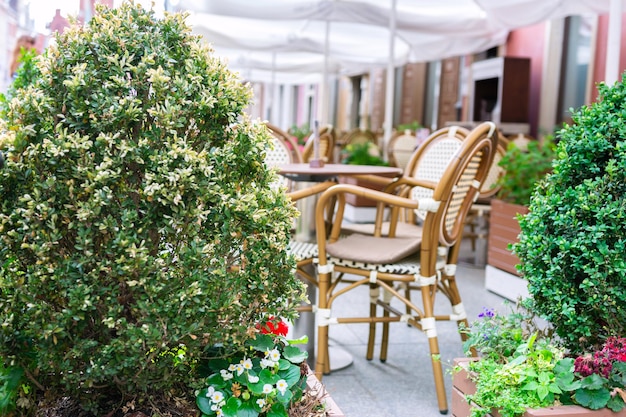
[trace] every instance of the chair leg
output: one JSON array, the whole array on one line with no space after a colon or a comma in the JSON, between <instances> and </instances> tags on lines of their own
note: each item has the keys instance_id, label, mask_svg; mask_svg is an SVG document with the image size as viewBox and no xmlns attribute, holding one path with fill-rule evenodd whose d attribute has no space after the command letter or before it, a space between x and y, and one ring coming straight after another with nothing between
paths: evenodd
<instances>
[{"instance_id":1,"label":"chair leg","mask_svg":"<svg viewBox=\"0 0 626 417\"><path fill-rule=\"evenodd\" d=\"M437 337L429 337L429 344L436 390L439 409L441 414L447 414L448 410L445 386L441 361L439 355L439 351Z\"/></svg>"},{"instance_id":2,"label":"chair leg","mask_svg":"<svg viewBox=\"0 0 626 417\"><path fill-rule=\"evenodd\" d=\"M379 298L381 289L378 285L374 284L370 284L370 319L377 317L377 302ZM373 319L369 324L368 345L366 355L366 360L371 361L373 358L373 354L375 342L376 327L376 323Z\"/></svg>"},{"instance_id":3,"label":"chair leg","mask_svg":"<svg viewBox=\"0 0 626 417\"><path fill-rule=\"evenodd\" d=\"M366 360L370 361L373 359L373 355L375 340L376 328L376 324L373 320L369 324L368 345L366 355ZM373 303L370 303L370 318L376 317L376 310L377 306Z\"/></svg>"},{"instance_id":4,"label":"chair leg","mask_svg":"<svg viewBox=\"0 0 626 417\"><path fill-rule=\"evenodd\" d=\"M421 320L422 329L426 334L429 344L432 365L435 385L439 408L441 414L447 414L448 410L445 385L444 380L436 329L436 320L434 316L434 308L431 297L431 292L437 290L433 285L424 285L421 289L422 301L424 309L424 315Z\"/></svg>"},{"instance_id":5,"label":"chair leg","mask_svg":"<svg viewBox=\"0 0 626 417\"><path fill-rule=\"evenodd\" d=\"M315 373L317 378L321 381L323 374L329 374L330 365L328 359L328 326L318 326L318 337L316 357Z\"/></svg>"},{"instance_id":6,"label":"chair leg","mask_svg":"<svg viewBox=\"0 0 626 417\"><path fill-rule=\"evenodd\" d=\"M389 334L389 322L385 321L383 323L381 346L380 357L380 361L384 363L386 362L388 352ZM386 310L383 310L383 317L389 317L390 313Z\"/></svg>"}]
</instances>

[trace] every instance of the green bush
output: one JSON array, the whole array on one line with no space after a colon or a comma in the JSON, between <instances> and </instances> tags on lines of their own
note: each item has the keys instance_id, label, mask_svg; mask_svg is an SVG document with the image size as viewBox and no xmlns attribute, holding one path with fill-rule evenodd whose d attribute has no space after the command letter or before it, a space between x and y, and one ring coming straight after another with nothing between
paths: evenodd
<instances>
[{"instance_id":1,"label":"green bush","mask_svg":"<svg viewBox=\"0 0 626 417\"><path fill-rule=\"evenodd\" d=\"M528 280L534 308L551 323L566 346L575 354L596 348L610 336L623 336L626 332L626 163L626 86L623 79L611 87L603 84L599 86L600 100L573 113L573 122L559 132L560 139L553 173L535 189L530 206L530 213L521 219L520 242L513 247L521 261L520 272Z\"/></svg>"},{"instance_id":2,"label":"green bush","mask_svg":"<svg viewBox=\"0 0 626 417\"><path fill-rule=\"evenodd\" d=\"M140 7L126 4L114 10L100 7L88 26L69 29L36 61L40 73L32 84L16 91L0 124L0 148L6 156L6 165L0 172L0 354L11 365L19 366L47 398L70 395L86 408L102 415L109 396L142 403L175 397L193 400L193 388L200 386L195 368L206 348L218 344L236 346L256 331L253 326L267 314L291 318L296 314L292 301L299 302L303 287L294 275L294 260L285 253L295 210L284 193L271 191L276 174L263 164L270 137L262 124L252 123L243 113L252 93L186 26L183 15L168 15L160 20Z\"/></svg>"},{"instance_id":3,"label":"green bush","mask_svg":"<svg viewBox=\"0 0 626 417\"><path fill-rule=\"evenodd\" d=\"M551 136L547 136L542 143L535 140L530 141L525 149L520 148L513 142L509 143L505 154L498 164L504 169L505 173L499 180L500 189L497 195L498 199L506 201L510 203L527 206L529 204L531 195L537 182L544 178L546 174L550 172L555 155L555 145Z\"/></svg>"}]
</instances>

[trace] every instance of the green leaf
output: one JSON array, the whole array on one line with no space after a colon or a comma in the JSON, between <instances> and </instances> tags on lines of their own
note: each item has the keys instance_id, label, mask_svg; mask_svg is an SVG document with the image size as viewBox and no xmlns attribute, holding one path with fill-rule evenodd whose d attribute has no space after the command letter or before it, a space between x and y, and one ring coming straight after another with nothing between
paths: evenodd
<instances>
[{"instance_id":1,"label":"green leaf","mask_svg":"<svg viewBox=\"0 0 626 417\"><path fill-rule=\"evenodd\" d=\"M612 410L612 411L617 413L623 409L625 405L623 398L619 395L613 395L607 403L607 407Z\"/></svg>"},{"instance_id":2,"label":"green leaf","mask_svg":"<svg viewBox=\"0 0 626 417\"><path fill-rule=\"evenodd\" d=\"M297 383L301 379L301 374L300 367L295 365L291 365L288 369L283 371L279 371L278 376L286 381L289 387L291 387Z\"/></svg>"},{"instance_id":3,"label":"green leaf","mask_svg":"<svg viewBox=\"0 0 626 417\"><path fill-rule=\"evenodd\" d=\"M238 412L242 404L241 400L235 397L231 397L222 408L223 417L237 417L239 416Z\"/></svg>"},{"instance_id":4,"label":"green leaf","mask_svg":"<svg viewBox=\"0 0 626 417\"><path fill-rule=\"evenodd\" d=\"M248 386L251 392L256 395L263 395L263 388L266 383L262 382L257 382L259 383L252 383L248 384Z\"/></svg>"},{"instance_id":5,"label":"green leaf","mask_svg":"<svg viewBox=\"0 0 626 417\"><path fill-rule=\"evenodd\" d=\"M291 362L295 364L299 364L305 361L308 357L308 352L304 351L298 347L292 346L286 346L283 352L283 357Z\"/></svg>"},{"instance_id":6,"label":"green leaf","mask_svg":"<svg viewBox=\"0 0 626 417\"><path fill-rule=\"evenodd\" d=\"M305 335L298 339L292 339L288 340L288 343L291 345L304 344L304 345L308 344L308 341L309 339L307 335Z\"/></svg>"},{"instance_id":7,"label":"green leaf","mask_svg":"<svg viewBox=\"0 0 626 417\"><path fill-rule=\"evenodd\" d=\"M285 359L281 358L278 362L278 369L281 370L285 370L289 368L292 364L291 362Z\"/></svg>"},{"instance_id":8,"label":"green leaf","mask_svg":"<svg viewBox=\"0 0 626 417\"><path fill-rule=\"evenodd\" d=\"M283 394L279 392L278 393L276 397L278 400L286 405L288 405L292 398L293 398L293 394L289 389L287 390L286 390L284 394Z\"/></svg>"},{"instance_id":9,"label":"green leaf","mask_svg":"<svg viewBox=\"0 0 626 417\"><path fill-rule=\"evenodd\" d=\"M247 401L244 401L240 406L237 415L239 417L256 417L260 414L259 413L255 407L251 402Z\"/></svg>"},{"instance_id":10,"label":"green leaf","mask_svg":"<svg viewBox=\"0 0 626 417\"><path fill-rule=\"evenodd\" d=\"M590 389L582 388L575 391L574 397L577 402L584 407L595 410L606 407L608 402L611 397L610 392L606 389Z\"/></svg>"},{"instance_id":11,"label":"green leaf","mask_svg":"<svg viewBox=\"0 0 626 417\"><path fill-rule=\"evenodd\" d=\"M287 411L284 405L280 402L275 402L272 406L267 412L267 417L288 417Z\"/></svg>"},{"instance_id":12,"label":"green leaf","mask_svg":"<svg viewBox=\"0 0 626 417\"><path fill-rule=\"evenodd\" d=\"M219 373L215 373L217 374L213 374L206 379L206 383L213 386L217 388L223 388L229 386L230 384L229 382L224 380Z\"/></svg>"},{"instance_id":13,"label":"green leaf","mask_svg":"<svg viewBox=\"0 0 626 417\"><path fill-rule=\"evenodd\" d=\"M274 349L275 347L274 340L272 336L265 334L257 334L255 339L253 339L249 342L251 347L258 351L263 352Z\"/></svg>"},{"instance_id":14,"label":"green leaf","mask_svg":"<svg viewBox=\"0 0 626 417\"><path fill-rule=\"evenodd\" d=\"M527 390L534 391L535 389L536 391L539 386L540 385L536 382L538 381L531 381L523 386L522 389Z\"/></svg>"},{"instance_id":15,"label":"green leaf","mask_svg":"<svg viewBox=\"0 0 626 417\"><path fill-rule=\"evenodd\" d=\"M268 369L263 369L259 374L260 381L258 382L274 385L280 379L281 379L278 375L273 373Z\"/></svg>"},{"instance_id":16,"label":"green leaf","mask_svg":"<svg viewBox=\"0 0 626 417\"><path fill-rule=\"evenodd\" d=\"M212 401L208 398L206 396L206 389L204 389L200 391L199 395L196 396L196 403L201 412L205 414L210 414L208 415L216 414L211 409Z\"/></svg>"},{"instance_id":17,"label":"green leaf","mask_svg":"<svg viewBox=\"0 0 626 417\"><path fill-rule=\"evenodd\" d=\"M581 384L583 389L594 390L598 390L604 388L606 381L606 379L596 374L591 374L581 380Z\"/></svg>"}]
</instances>

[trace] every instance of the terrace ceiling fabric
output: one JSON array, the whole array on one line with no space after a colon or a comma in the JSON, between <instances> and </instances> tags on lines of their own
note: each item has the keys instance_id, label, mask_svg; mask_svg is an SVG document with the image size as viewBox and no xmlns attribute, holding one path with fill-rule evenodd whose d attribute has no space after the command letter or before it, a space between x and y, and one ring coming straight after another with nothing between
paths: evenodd
<instances>
[{"instance_id":1,"label":"terrace ceiling fabric","mask_svg":"<svg viewBox=\"0 0 626 417\"><path fill-rule=\"evenodd\" d=\"M191 25L212 44L218 53L224 53L229 59L256 65L256 69L271 70L271 61L266 54L263 59L251 57L246 52L276 52L280 55L295 53L319 54L317 68L326 58L335 71L351 72L367 66L386 65L389 61L389 36L395 36L394 67L409 62L424 62L479 52L504 43L509 30L556 18L578 14L583 15L608 13L612 1L620 1L626 5L626 0L227 0L179 0L176 9L189 11ZM316 73L306 67L306 59L298 66L294 66L295 56L289 64L275 63L274 71ZM329 50L325 49L326 23L329 23ZM392 33L389 22L395 18L395 28Z\"/></svg>"},{"instance_id":2,"label":"terrace ceiling fabric","mask_svg":"<svg viewBox=\"0 0 626 417\"><path fill-rule=\"evenodd\" d=\"M393 68L409 62L425 62L480 52L504 43L510 30L565 16L598 14L626 10L626 0L227 0L179 0L175 9L190 11L189 22L197 33L202 35L214 48L217 54L227 59L232 69L240 71L245 78L251 81L263 81L279 79L281 83L300 83L314 78L319 73L320 85L327 89L330 74L346 74L363 72L374 66L386 66L388 73L387 83L393 84ZM619 36L616 45L607 55L607 68L610 58L619 52ZM390 121L386 111L386 131L390 131ZM614 34L619 28L608 29Z\"/></svg>"}]
</instances>

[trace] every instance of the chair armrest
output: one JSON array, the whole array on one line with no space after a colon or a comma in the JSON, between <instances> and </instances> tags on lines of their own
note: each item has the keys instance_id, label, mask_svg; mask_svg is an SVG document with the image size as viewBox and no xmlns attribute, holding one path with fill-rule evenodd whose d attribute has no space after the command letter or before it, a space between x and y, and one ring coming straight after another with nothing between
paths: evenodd
<instances>
[{"instance_id":1,"label":"chair armrest","mask_svg":"<svg viewBox=\"0 0 626 417\"><path fill-rule=\"evenodd\" d=\"M352 194L368 198L377 202L377 210L375 224L375 229L380 230L382 226L384 209L385 206L391 207L396 213L391 216L397 219L397 214L397 210L402 208L407 209L418 209L420 205L418 201L388 193L354 185L348 184L338 184L329 188L321 194L316 207L315 214L318 243L325 242L327 237L325 220L326 222L325 213L328 212L327 205L336 203L335 217L330 232L330 240L334 241L339 238L346 201L345 194Z\"/></svg>"},{"instance_id":2,"label":"chair armrest","mask_svg":"<svg viewBox=\"0 0 626 417\"><path fill-rule=\"evenodd\" d=\"M384 191L386 192L390 192L394 189L400 186L413 187L421 187L431 189L435 189L438 183L437 182L420 179L413 178L413 177L404 176L399 178L394 182L389 184Z\"/></svg>"},{"instance_id":3,"label":"chair armrest","mask_svg":"<svg viewBox=\"0 0 626 417\"><path fill-rule=\"evenodd\" d=\"M364 174L362 175L356 175L350 176L353 178L367 181L374 184L382 186L387 186L396 181L398 177L387 177L378 175L370 174Z\"/></svg>"},{"instance_id":4,"label":"chair armrest","mask_svg":"<svg viewBox=\"0 0 626 417\"><path fill-rule=\"evenodd\" d=\"M319 183L303 189L287 193L287 196L291 198L292 201L296 201L300 199L308 197L323 192L332 186L337 184L333 181L324 181L326 182Z\"/></svg>"}]
</instances>

